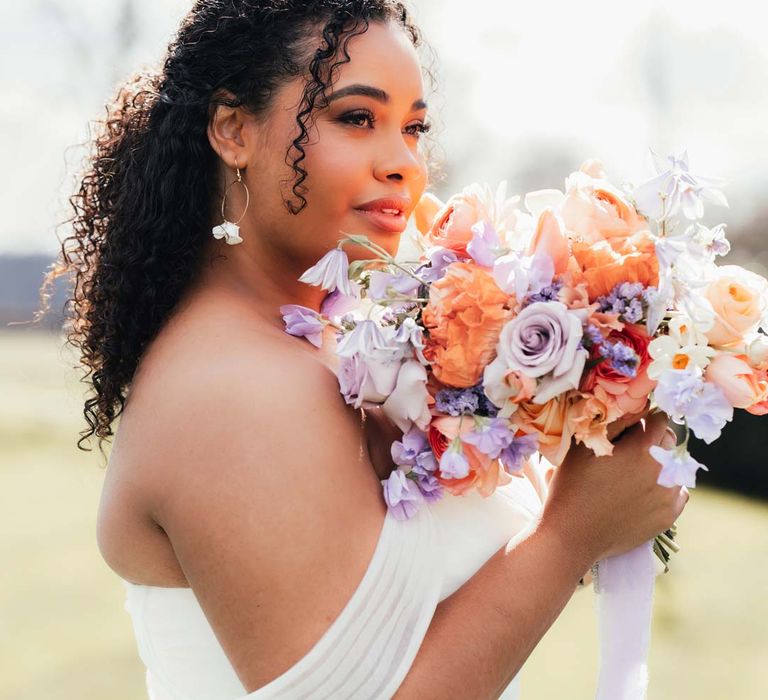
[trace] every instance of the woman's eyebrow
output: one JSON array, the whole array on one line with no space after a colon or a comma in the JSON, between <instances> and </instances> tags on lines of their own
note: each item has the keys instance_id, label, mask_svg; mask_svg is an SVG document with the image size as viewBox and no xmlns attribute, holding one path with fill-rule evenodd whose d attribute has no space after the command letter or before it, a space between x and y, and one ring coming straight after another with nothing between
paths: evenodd
<instances>
[{"instance_id":1,"label":"woman's eyebrow","mask_svg":"<svg viewBox=\"0 0 768 700\"><path fill-rule=\"evenodd\" d=\"M352 95L366 96L376 100L384 104L388 103L390 98L387 92L379 88L361 84L353 84L335 91L327 97L326 105L340 98ZM411 110L426 109L427 105L423 99L418 99L413 102Z\"/></svg>"}]
</instances>

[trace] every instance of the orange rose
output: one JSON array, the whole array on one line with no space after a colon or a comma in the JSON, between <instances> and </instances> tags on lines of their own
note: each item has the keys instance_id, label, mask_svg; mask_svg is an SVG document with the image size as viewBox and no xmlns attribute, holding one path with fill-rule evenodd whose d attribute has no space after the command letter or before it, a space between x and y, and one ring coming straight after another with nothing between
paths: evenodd
<instances>
[{"instance_id":1,"label":"orange rose","mask_svg":"<svg viewBox=\"0 0 768 700\"><path fill-rule=\"evenodd\" d=\"M519 430L527 434L536 434L539 441L539 451L548 461L557 466L561 464L567 454L574 428L568 418L568 412L574 396L578 397L578 392L570 392L564 396L555 397L545 404L536 404L532 402L519 403L517 409L510 419L518 426Z\"/></svg>"},{"instance_id":2,"label":"orange rose","mask_svg":"<svg viewBox=\"0 0 768 700\"><path fill-rule=\"evenodd\" d=\"M487 497L500 485L509 484L513 477L505 471L498 459L493 459L477 450L473 445L462 443L462 450L469 464L469 474L462 478L445 478L440 475L439 468L435 474L436 480L453 495L460 495L474 487L482 495ZM452 440L473 430L474 422L471 417L446 416L433 419L429 428L428 439L438 462Z\"/></svg>"},{"instance_id":3,"label":"orange rose","mask_svg":"<svg viewBox=\"0 0 768 700\"><path fill-rule=\"evenodd\" d=\"M768 399L768 383L761 377L761 373L753 369L748 363L748 358L744 355L734 355L723 353L713 358L707 367L705 374L706 380L717 385L734 408L749 408Z\"/></svg>"},{"instance_id":4,"label":"orange rose","mask_svg":"<svg viewBox=\"0 0 768 700\"><path fill-rule=\"evenodd\" d=\"M507 305L511 298L498 287L490 274L473 264L458 262L450 265L443 277L430 286L430 299L423 311L422 320L429 335L426 340L424 353L437 379L445 385L456 387L471 387L480 380L484 369L495 357L496 347L501 329L512 313Z\"/></svg>"},{"instance_id":5,"label":"orange rose","mask_svg":"<svg viewBox=\"0 0 768 700\"><path fill-rule=\"evenodd\" d=\"M706 288L705 295L712 305L715 315L714 326L705 334L712 345L727 347L743 343L744 336L755 330L768 304L768 283L763 277L736 265L719 266L717 278Z\"/></svg>"},{"instance_id":6,"label":"orange rose","mask_svg":"<svg viewBox=\"0 0 768 700\"><path fill-rule=\"evenodd\" d=\"M486 205L474 190L466 188L463 192L453 195L435 215L431 226L427 234L427 239L430 244L437 245L450 249L463 256L469 256L466 247L471 241L473 236L471 228L474 224L482 220L490 220L490 214Z\"/></svg>"},{"instance_id":7,"label":"orange rose","mask_svg":"<svg viewBox=\"0 0 768 700\"><path fill-rule=\"evenodd\" d=\"M580 269L581 280L586 283L590 301L610 293L615 286L623 282L639 282L646 286L657 286L659 281L658 272L658 262L653 241L648 232L639 232L618 242L615 247L605 240L593 244L582 241L574 241L572 245L572 253Z\"/></svg>"},{"instance_id":8,"label":"orange rose","mask_svg":"<svg viewBox=\"0 0 768 700\"><path fill-rule=\"evenodd\" d=\"M575 440L582 443L598 456L612 455L613 445L607 437L607 426L620 416L620 412L612 398L598 386L594 394L581 394L578 399L573 402L568 416L573 428Z\"/></svg>"},{"instance_id":9,"label":"orange rose","mask_svg":"<svg viewBox=\"0 0 768 700\"><path fill-rule=\"evenodd\" d=\"M648 222L637 211L621 191L608 182L600 161L592 159L583 164L578 172L571 175L568 181L568 190L561 206L561 213L567 229L587 243L597 243L604 240L614 245L640 231L649 231Z\"/></svg>"}]
</instances>

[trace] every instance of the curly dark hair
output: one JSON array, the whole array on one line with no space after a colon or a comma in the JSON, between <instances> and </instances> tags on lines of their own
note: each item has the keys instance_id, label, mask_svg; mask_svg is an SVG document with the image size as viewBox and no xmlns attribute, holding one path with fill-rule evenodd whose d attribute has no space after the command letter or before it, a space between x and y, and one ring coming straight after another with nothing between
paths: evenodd
<instances>
[{"instance_id":1,"label":"curly dark hair","mask_svg":"<svg viewBox=\"0 0 768 700\"><path fill-rule=\"evenodd\" d=\"M286 164L293 154L293 199L284 202L290 214L299 214L306 204L306 172L302 166L310 119L336 77L333 69L350 60L346 45L352 37L366 32L370 22L397 21L416 47L427 47L431 61L422 64L434 88L434 52L426 45L403 3L392 0L197 0L172 39L160 70L138 73L121 86L90 138L91 151L77 190L69 200L75 214L65 222L74 232L62 241L60 255L46 273L40 295L45 312L54 280L67 273L72 284L64 307L66 342L77 348L91 394L85 401L83 413L89 427L81 431L78 447L95 435L103 456L103 442L113 434L112 423L124 409L128 389L141 357L200 270L219 192L216 156L206 134L217 105L242 106L257 116L266 111L277 88L296 77L306 75L305 87L296 117L300 132L286 153ZM313 54L310 40L319 29L323 41Z\"/></svg>"}]
</instances>

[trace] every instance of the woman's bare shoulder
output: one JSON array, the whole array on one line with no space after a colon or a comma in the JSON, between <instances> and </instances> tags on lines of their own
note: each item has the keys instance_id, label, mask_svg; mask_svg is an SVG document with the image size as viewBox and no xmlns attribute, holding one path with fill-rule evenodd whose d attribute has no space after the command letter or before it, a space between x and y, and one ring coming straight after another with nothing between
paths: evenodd
<instances>
[{"instance_id":1,"label":"woman's bare shoulder","mask_svg":"<svg viewBox=\"0 0 768 700\"><path fill-rule=\"evenodd\" d=\"M209 450L246 451L257 445L258 441L294 429L309 415L321 411L337 430L353 430L358 415L342 401L335 374L305 340L288 335L251 314L243 304L207 302L172 318L148 347L135 373L119 423L110 458L110 470L129 475L147 503L185 470L186 452L193 449L200 455Z\"/></svg>"}]
</instances>

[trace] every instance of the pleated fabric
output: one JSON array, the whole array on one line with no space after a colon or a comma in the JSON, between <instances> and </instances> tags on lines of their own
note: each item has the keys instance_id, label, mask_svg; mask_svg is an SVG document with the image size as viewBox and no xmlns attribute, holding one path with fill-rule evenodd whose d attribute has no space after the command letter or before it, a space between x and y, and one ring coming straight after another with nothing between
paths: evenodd
<instances>
[{"instance_id":1,"label":"pleated fabric","mask_svg":"<svg viewBox=\"0 0 768 700\"><path fill-rule=\"evenodd\" d=\"M191 589L138 585L122 580L126 588L125 608L130 614L139 654L146 667L146 683L150 700L390 700L411 668L438 604L465 583L495 552L515 537L522 537L540 510L547 485L538 468L524 478L516 478L486 499L474 491L457 498L449 496L421 508L413 518L401 522L387 513L368 567L346 606L308 653L286 672L248 695L223 650ZM519 700L519 673L500 696L504 700Z\"/></svg>"}]
</instances>

